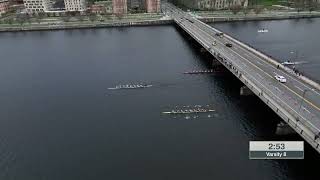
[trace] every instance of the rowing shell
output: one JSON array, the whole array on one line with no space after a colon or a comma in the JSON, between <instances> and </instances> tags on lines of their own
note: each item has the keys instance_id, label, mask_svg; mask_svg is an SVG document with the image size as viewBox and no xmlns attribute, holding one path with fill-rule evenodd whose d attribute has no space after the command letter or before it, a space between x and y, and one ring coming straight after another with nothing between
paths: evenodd
<instances>
[{"instance_id":1,"label":"rowing shell","mask_svg":"<svg viewBox=\"0 0 320 180\"><path fill-rule=\"evenodd\" d=\"M202 113L215 112L215 110L206 110L204 111L193 111L179 112L174 112L170 111L166 112L161 112L164 114L185 114L198 113Z\"/></svg>"},{"instance_id":2,"label":"rowing shell","mask_svg":"<svg viewBox=\"0 0 320 180\"><path fill-rule=\"evenodd\" d=\"M147 86L135 87L120 87L108 88L108 90L112 90L125 89L134 89L147 88L152 87L152 85L145 85Z\"/></svg>"}]
</instances>

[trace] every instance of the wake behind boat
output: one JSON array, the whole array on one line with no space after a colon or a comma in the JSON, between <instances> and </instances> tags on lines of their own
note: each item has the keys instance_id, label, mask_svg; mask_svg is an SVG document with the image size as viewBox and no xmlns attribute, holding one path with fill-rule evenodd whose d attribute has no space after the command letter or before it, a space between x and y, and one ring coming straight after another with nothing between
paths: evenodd
<instances>
[{"instance_id":1,"label":"wake behind boat","mask_svg":"<svg viewBox=\"0 0 320 180\"><path fill-rule=\"evenodd\" d=\"M134 85L130 84L128 85L116 85L118 86L111 88L107 88L110 90L127 89L133 89L148 88L153 86L151 85L140 84Z\"/></svg>"},{"instance_id":2,"label":"wake behind boat","mask_svg":"<svg viewBox=\"0 0 320 180\"><path fill-rule=\"evenodd\" d=\"M281 63L283 65L295 65L307 63L306 61L301 61L293 62L289 60Z\"/></svg>"}]
</instances>

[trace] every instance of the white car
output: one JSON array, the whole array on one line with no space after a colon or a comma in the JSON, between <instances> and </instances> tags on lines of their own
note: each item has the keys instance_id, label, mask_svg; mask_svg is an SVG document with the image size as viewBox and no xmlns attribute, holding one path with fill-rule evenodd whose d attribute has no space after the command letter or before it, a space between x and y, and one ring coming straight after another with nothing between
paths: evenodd
<instances>
[{"instance_id":1,"label":"white car","mask_svg":"<svg viewBox=\"0 0 320 180\"><path fill-rule=\"evenodd\" d=\"M277 80L282 83L286 83L286 78L280 75L276 75L275 78Z\"/></svg>"},{"instance_id":2,"label":"white car","mask_svg":"<svg viewBox=\"0 0 320 180\"><path fill-rule=\"evenodd\" d=\"M215 46L217 45L216 41L213 41L212 45Z\"/></svg>"}]
</instances>

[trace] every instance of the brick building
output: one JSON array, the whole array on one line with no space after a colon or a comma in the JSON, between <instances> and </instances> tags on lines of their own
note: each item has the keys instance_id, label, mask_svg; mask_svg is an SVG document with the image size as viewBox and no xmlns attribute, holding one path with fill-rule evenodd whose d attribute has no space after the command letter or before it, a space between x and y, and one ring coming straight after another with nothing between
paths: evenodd
<instances>
[{"instance_id":1,"label":"brick building","mask_svg":"<svg viewBox=\"0 0 320 180\"><path fill-rule=\"evenodd\" d=\"M126 14L127 12L127 0L113 0L113 13L116 14Z\"/></svg>"},{"instance_id":2,"label":"brick building","mask_svg":"<svg viewBox=\"0 0 320 180\"><path fill-rule=\"evenodd\" d=\"M233 6L238 6L247 7L248 5L248 0L177 0L175 1L179 4L181 4L188 8L193 9L205 10L220 9L227 9Z\"/></svg>"},{"instance_id":3,"label":"brick building","mask_svg":"<svg viewBox=\"0 0 320 180\"><path fill-rule=\"evenodd\" d=\"M146 11L149 13L153 13L160 12L160 0L146 0Z\"/></svg>"},{"instance_id":4,"label":"brick building","mask_svg":"<svg viewBox=\"0 0 320 180\"><path fill-rule=\"evenodd\" d=\"M9 11L10 9L9 0L0 0L0 16L5 13Z\"/></svg>"}]
</instances>

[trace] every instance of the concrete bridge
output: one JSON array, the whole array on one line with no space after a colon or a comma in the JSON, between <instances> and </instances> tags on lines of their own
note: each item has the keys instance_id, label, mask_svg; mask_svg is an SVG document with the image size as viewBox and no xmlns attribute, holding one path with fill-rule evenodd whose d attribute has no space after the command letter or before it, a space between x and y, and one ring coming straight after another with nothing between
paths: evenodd
<instances>
[{"instance_id":1,"label":"concrete bridge","mask_svg":"<svg viewBox=\"0 0 320 180\"><path fill-rule=\"evenodd\" d=\"M240 80L256 95L264 102L290 126L295 131L301 136L315 149L320 153L320 89L318 84L304 77L297 75L273 59L226 34L219 36L217 35L222 32L202 22L194 17L189 13L183 11L171 4L167 3L162 3L162 11L173 18L176 24L193 38L214 57L212 61L218 61L224 66ZM280 75L286 77L287 83L281 83L275 79L275 75ZM229 43L232 47L225 46Z\"/></svg>"}]
</instances>

